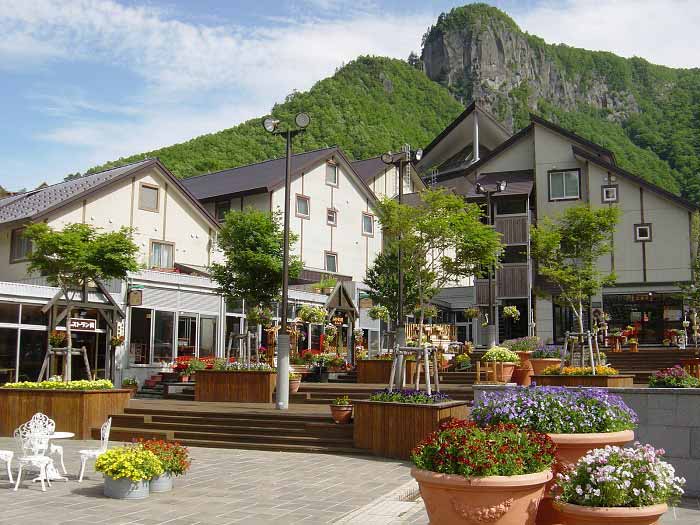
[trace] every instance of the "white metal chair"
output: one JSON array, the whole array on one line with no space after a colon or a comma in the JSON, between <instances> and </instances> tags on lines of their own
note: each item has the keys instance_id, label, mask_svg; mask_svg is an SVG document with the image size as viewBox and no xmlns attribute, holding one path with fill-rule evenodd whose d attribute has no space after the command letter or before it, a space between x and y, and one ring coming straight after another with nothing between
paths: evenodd
<instances>
[{"instance_id":1,"label":"white metal chair","mask_svg":"<svg viewBox=\"0 0 700 525\"><path fill-rule=\"evenodd\" d=\"M91 459L96 459L98 456L107 451L112 418L111 417L101 426L101 441L99 449L87 449L79 451L81 462L80 474L78 482L82 482L87 461Z\"/></svg>"},{"instance_id":2,"label":"white metal chair","mask_svg":"<svg viewBox=\"0 0 700 525\"><path fill-rule=\"evenodd\" d=\"M50 419L45 416L46 420L40 418L36 420L33 418L15 430L14 436L21 451L21 456L17 458L19 463L19 468L15 485L14 490L17 491L21 482L22 473L24 466L32 466L38 468L40 472L39 478L42 486L42 491L46 491L45 479L50 488L51 484L47 475L47 466L52 463L51 458L46 455L49 445L49 436L55 428L55 424L51 427L48 422L54 423Z\"/></svg>"},{"instance_id":3,"label":"white metal chair","mask_svg":"<svg viewBox=\"0 0 700 525\"><path fill-rule=\"evenodd\" d=\"M12 460L14 456L14 452L7 450L0 450L0 460L5 462L6 464L8 476L11 483L15 483L12 475L11 466Z\"/></svg>"},{"instance_id":4,"label":"white metal chair","mask_svg":"<svg viewBox=\"0 0 700 525\"><path fill-rule=\"evenodd\" d=\"M30 421L34 426L39 425L39 428L47 427L52 435L55 431L55 422L43 413L38 413L34 415ZM60 463L64 474L68 474L64 463L63 450L63 446L50 443L48 453L49 457L55 455L60 459Z\"/></svg>"}]
</instances>

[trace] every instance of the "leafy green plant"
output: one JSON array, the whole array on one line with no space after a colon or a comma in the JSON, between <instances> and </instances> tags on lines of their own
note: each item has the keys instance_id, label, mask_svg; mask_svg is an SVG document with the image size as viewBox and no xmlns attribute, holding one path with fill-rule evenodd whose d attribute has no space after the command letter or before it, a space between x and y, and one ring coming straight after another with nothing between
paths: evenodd
<instances>
[{"instance_id":1,"label":"leafy green plant","mask_svg":"<svg viewBox=\"0 0 700 525\"><path fill-rule=\"evenodd\" d=\"M518 354L504 347L495 346L487 351L482 358L482 361L489 362L519 363L520 361Z\"/></svg>"},{"instance_id":2,"label":"leafy green plant","mask_svg":"<svg viewBox=\"0 0 700 525\"><path fill-rule=\"evenodd\" d=\"M114 388L112 382L103 378L102 380L79 380L66 382L60 381L25 382L9 383L5 383L3 388L49 390L105 390Z\"/></svg>"},{"instance_id":3,"label":"leafy green plant","mask_svg":"<svg viewBox=\"0 0 700 525\"><path fill-rule=\"evenodd\" d=\"M297 313L298 317L305 323L321 324L325 322L327 316L327 312L325 308L321 306L316 306L312 305L304 304L299 309Z\"/></svg>"},{"instance_id":4,"label":"leafy green plant","mask_svg":"<svg viewBox=\"0 0 700 525\"><path fill-rule=\"evenodd\" d=\"M207 363L197 358L193 358L188 361L185 371L184 375L191 375L196 372L201 370L205 370L207 367Z\"/></svg>"},{"instance_id":5,"label":"leafy green plant","mask_svg":"<svg viewBox=\"0 0 700 525\"><path fill-rule=\"evenodd\" d=\"M561 359L561 351L558 347L550 346L546 346L535 349L531 355L531 359Z\"/></svg>"},{"instance_id":6,"label":"leafy green plant","mask_svg":"<svg viewBox=\"0 0 700 525\"><path fill-rule=\"evenodd\" d=\"M518 321L520 318L520 312L517 307L513 305L508 305L510 306L504 306L503 309L503 314L505 318L509 318L515 320L513 321Z\"/></svg>"},{"instance_id":7,"label":"leafy green plant","mask_svg":"<svg viewBox=\"0 0 700 525\"><path fill-rule=\"evenodd\" d=\"M387 389L374 392L369 396L369 400L374 401L413 404L431 404L445 402L452 400L449 395L439 392L435 392L429 395L426 392L418 390L395 390L391 392Z\"/></svg>"},{"instance_id":8,"label":"leafy green plant","mask_svg":"<svg viewBox=\"0 0 700 525\"><path fill-rule=\"evenodd\" d=\"M649 381L649 386L656 388L700 388L700 380L691 375L683 368L679 364L673 367L659 370L650 376Z\"/></svg>"},{"instance_id":9,"label":"leafy green plant","mask_svg":"<svg viewBox=\"0 0 700 525\"><path fill-rule=\"evenodd\" d=\"M470 320L473 319L477 318L480 314L480 312L479 308L475 307L471 307L464 310L464 314L465 318Z\"/></svg>"},{"instance_id":10,"label":"leafy green plant","mask_svg":"<svg viewBox=\"0 0 700 525\"><path fill-rule=\"evenodd\" d=\"M170 442L162 440L150 439L149 440L139 439L138 444L144 449L153 453L159 461L165 473L177 476L185 474L190 467L191 463L188 448L177 442Z\"/></svg>"},{"instance_id":11,"label":"leafy green plant","mask_svg":"<svg viewBox=\"0 0 700 525\"><path fill-rule=\"evenodd\" d=\"M369 310L368 314L371 319L378 320L389 321L389 310L384 306L378 305L374 305Z\"/></svg>"},{"instance_id":12,"label":"leafy green plant","mask_svg":"<svg viewBox=\"0 0 700 525\"><path fill-rule=\"evenodd\" d=\"M502 347L509 349L515 352L535 352L541 345L541 339L536 336L528 336L514 339L506 340L501 343Z\"/></svg>"},{"instance_id":13,"label":"leafy green plant","mask_svg":"<svg viewBox=\"0 0 700 525\"><path fill-rule=\"evenodd\" d=\"M295 380L293 381L300 380L301 380L301 374L298 373L290 370L288 376L290 381Z\"/></svg>"},{"instance_id":14,"label":"leafy green plant","mask_svg":"<svg viewBox=\"0 0 700 525\"><path fill-rule=\"evenodd\" d=\"M546 367L543 371L543 375L555 375L578 376L588 376L593 375L593 371L592 367L561 367L557 365ZM612 376L620 374L617 369L603 365L596 365L596 375L601 376Z\"/></svg>"},{"instance_id":15,"label":"leafy green plant","mask_svg":"<svg viewBox=\"0 0 700 525\"><path fill-rule=\"evenodd\" d=\"M98 456L95 465L95 470L102 473L106 476L116 479L127 478L134 482L151 479L164 473L163 467L157 456L152 452L139 445L129 445L121 447L110 449Z\"/></svg>"},{"instance_id":16,"label":"leafy green plant","mask_svg":"<svg viewBox=\"0 0 700 525\"><path fill-rule=\"evenodd\" d=\"M333 400L332 405L337 406L347 406L352 404L352 403L348 396L344 395L336 398Z\"/></svg>"},{"instance_id":17,"label":"leafy green plant","mask_svg":"<svg viewBox=\"0 0 700 525\"><path fill-rule=\"evenodd\" d=\"M131 377L127 377L122 380L122 387L128 388L129 387L137 387L138 383L136 379Z\"/></svg>"},{"instance_id":18,"label":"leafy green plant","mask_svg":"<svg viewBox=\"0 0 700 525\"><path fill-rule=\"evenodd\" d=\"M456 368L461 369L471 368L471 357L467 354L457 354L455 357Z\"/></svg>"}]
</instances>

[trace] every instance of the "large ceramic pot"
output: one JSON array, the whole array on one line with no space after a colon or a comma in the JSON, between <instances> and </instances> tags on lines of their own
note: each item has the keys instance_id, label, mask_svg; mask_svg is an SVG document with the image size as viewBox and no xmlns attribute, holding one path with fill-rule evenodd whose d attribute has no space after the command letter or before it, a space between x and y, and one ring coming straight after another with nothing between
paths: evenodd
<instances>
[{"instance_id":1,"label":"large ceramic pot","mask_svg":"<svg viewBox=\"0 0 700 525\"><path fill-rule=\"evenodd\" d=\"M108 476L104 476L104 488L103 492L106 497L117 499L123 499L134 500L147 498L149 495L149 480L143 480L135 482L127 478L114 479Z\"/></svg>"},{"instance_id":2,"label":"large ceramic pot","mask_svg":"<svg viewBox=\"0 0 700 525\"><path fill-rule=\"evenodd\" d=\"M504 362L502 365L502 376L496 379L500 381L507 383L511 382L515 369L516 365L513 363Z\"/></svg>"},{"instance_id":3,"label":"large ceramic pot","mask_svg":"<svg viewBox=\"0 0 700 525\"><path fill-rule=\"evenodd\" d=\"M162 473L162 475L152 478L150 482L150 492L153 493L170 492L173 488L173 481L172 474L168 472Z\"/></svg>"},{"instance_id":4,"label":"large ceramic pot","mask_svg":"<svg viewBox=\"0 0 700 525\"><path fill-rule=\"evenodd\" d=\"M667 504L661 504L643 507L589 507L557 502L555 507L560 517L561 523L568 525L654 525L668 509Z\"/></svg>"},{"instance_id":5,"label":"large ceramic pot","mask_svg":"<svg viewBox=\"0 0 700 525\"><path fill-rule=\"evenodd\" d=\"M413 468L411 474L419 484L420 492L425 504L430 523L439 524L481 525L485 523L499 525L521 525L534 523L539 502L544 493L545 485L551 480L553 475L551 471L532 474L511 476L491 476L479 478L467 478L457 475L442 474Z\"/></svg>"},{"instance_id":6,"label":"large ceramic pot","mask_svg":"<svg viewBox=\"0 0 700 525\"><path fill-rule=\"evenodd\" d=\"M331 411L331 415L333 419L336 424L345 424L349 423L352 417L352 413L353 409L352 405L330 405Z\"/></svg>"},{"instance_id":7,"label":"large ceramic pot","mask_svg":"<svg viewBox=\"0 0 700 525\"><path fill-rule=\"evenodd\" d=\"M517 353L520 358L520 364L515 368L513 376L514 381L519 385L524 386L529 386L531 383L531 377L533 374L533 368L530 359L532 352L528 351L519 351Z\"/></svg>"},{"instance_id":8,"label":"large ceramic pot","mask_svg":"<svg viewBox=\"0 0 700 525\"><path fill-rule=\"evenodd\" d=\"M530 358L530 362L533 368L533 375L542 375L543 371L548 367L553 366L561 366L561 359L553 358Z\"/></svg>"},{"instance_id":9,"label":"large ceramic pot","mask_svg":"<svg viewBox=\"0 0 700 525\"><path fill-rule=\"evenodd\" d=\"M292 394L297 393L299 389L301 384L301 380L299 379L290 379L289 382L289 390L290 394Z\"/></svg>"}]
</instances>

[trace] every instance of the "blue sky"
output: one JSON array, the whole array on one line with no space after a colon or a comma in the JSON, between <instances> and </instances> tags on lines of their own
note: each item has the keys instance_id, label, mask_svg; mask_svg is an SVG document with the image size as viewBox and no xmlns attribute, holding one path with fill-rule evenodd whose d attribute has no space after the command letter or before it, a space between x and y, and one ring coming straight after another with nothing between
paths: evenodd
<instances>
[{"instance_id":1,"label":"blue sky","mask_svg":"<svg viewBox=\"0 0 700 525\"><path fill-rule=\"evenodd\" d=\"M0 0L0 157L0 185L12 190L32 187L43 181L57 182L66 175L106 161L182 141L204 133L214 132L265 113L293 89L304 90L361 53L405 58L411 50L419 51L421 36L439 13L463 2L403 0L237 0L233 1L39 0ZM700 2L693 0L620 0L603 4L593 0L532 0L527 2L507 0L491 2L508 12L521 27L548 40L593 49L606 49L625 56L638 55L658 63L682 67L700 66L700 39L696 38L700 21Z\"/></svg>"}]
</instances>

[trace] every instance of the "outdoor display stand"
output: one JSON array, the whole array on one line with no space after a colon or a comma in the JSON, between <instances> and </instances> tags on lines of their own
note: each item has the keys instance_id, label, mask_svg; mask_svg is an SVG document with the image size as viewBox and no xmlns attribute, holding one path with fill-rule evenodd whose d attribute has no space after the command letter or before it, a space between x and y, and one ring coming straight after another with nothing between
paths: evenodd
<instances>
[{"instance_id":1,"label":"outdoor display stand","mask_svg":"<svg viewBox=\"0 0 700 525\"><path fill-rule=\"evenodd\" d=\"M394 352L394 356L392 364L388 387L389 391L393 391L394 385L399 382L401 388L405 387L406 371L406 356L414 355L416 359L415 375L414 379L415 383L415 390L419 390L419 381L422 366L426 380L426 390L428 395L432 394L432 389L430 377L430 359L432 355L434 382L436 391L440 392L439 375L437 361L437 350L433 347L426 347L422 348L414 347L397 347Z\"/></svg>"},{"instance_id":2,"label":"outdoor display stand","mask_svg":"<svg viewBox=\"0 0 700 525\"><path fill-rule=\"evenodd\" d=\"M65 368L65 362L68 358L68 354L70 351L70 357L82 355L84 360L85 365L88 378L92 377L89 361L87 354L87 350L84 346L78 349L73 348L69 350L68 348L53 348L49 346L45 355L37 381L41 382L44 376L48 380L51 375L52 365L52 360L57 357L61 357L63 359Z\"/></svg>"}]
</instances>

